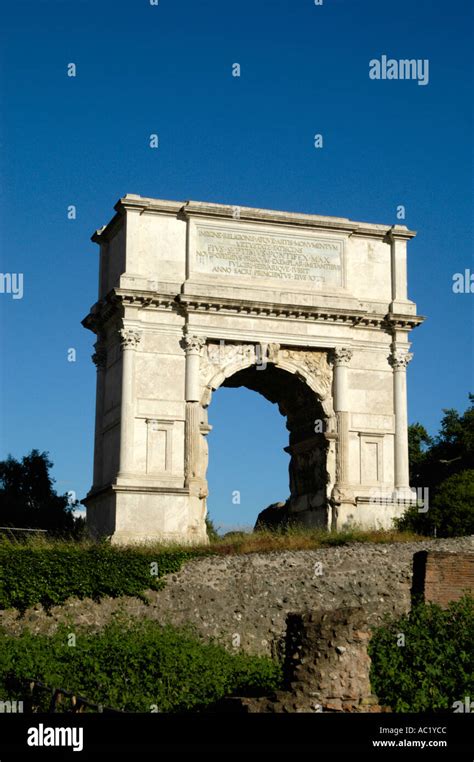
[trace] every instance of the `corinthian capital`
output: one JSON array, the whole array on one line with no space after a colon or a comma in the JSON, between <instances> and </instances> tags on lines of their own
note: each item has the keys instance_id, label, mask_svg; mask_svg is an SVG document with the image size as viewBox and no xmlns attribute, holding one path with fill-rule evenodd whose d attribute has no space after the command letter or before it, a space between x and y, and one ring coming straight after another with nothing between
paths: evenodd
<instances>
[{"instance_id":1,"label":"corinthian capital","mask_svg":"<svg viewBox=\"0 0 474 762\"><path fill-rule=\"evenodd\" d=\"M205 337L187 334L183 337L182 344L187 354L192 353L199 353L207 341Z\"/></svg>"},{"instance_id":2,"label":"corinthian capital","mask_svg":"<svg viewBox=\"0 0 474 762\"><path fill-rule=\"evenodd\" d=\"M396 370L404 370L413 357L413 354L402 350L395 350L389 357L389 362L392 367Z\"/></svg>"},{"instance_id":3,"label":"corinthian capital","mask_svg":"<svg viewBox=\"0 0 474 762\"><path fill-rule=\"evenodd\" d=\"M349 363L353 355L352 349L345 347L335 347L331 353L331 360L335 366L347 366Z\"/></svg>"},{"instance_id":4,"label":"corinthian capital","mask_svg":"<svg viewBox=\"0 0 474 762\"><path fill-rule=\"evenodd\" d=\"M122 349L136 348L141 340L141 332L128 328L124 328L120 330L119 329L120 341Z\"/></svg>"}]
</instances>

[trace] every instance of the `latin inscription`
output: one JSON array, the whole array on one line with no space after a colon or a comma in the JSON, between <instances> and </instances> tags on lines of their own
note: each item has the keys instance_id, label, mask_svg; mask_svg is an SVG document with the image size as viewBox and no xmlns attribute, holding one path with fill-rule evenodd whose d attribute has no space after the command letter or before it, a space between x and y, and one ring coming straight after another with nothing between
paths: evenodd
<instances>
[{"instance_id":1,"label":"latin inscription","mask_svg":"<svg viewBox=\"0 0 474 762\"><path fill-rule=\"evenodd\" d=\"M283 236L271 233L260 233L218 227L198 226L197 234L196 269L201 272L224 275L245 277L251 279L265 278L304 281L316 286L329 285L337 287L342 285L342 264L343 244L342 240L301 236Z\"/></svg>"}]
</instances>

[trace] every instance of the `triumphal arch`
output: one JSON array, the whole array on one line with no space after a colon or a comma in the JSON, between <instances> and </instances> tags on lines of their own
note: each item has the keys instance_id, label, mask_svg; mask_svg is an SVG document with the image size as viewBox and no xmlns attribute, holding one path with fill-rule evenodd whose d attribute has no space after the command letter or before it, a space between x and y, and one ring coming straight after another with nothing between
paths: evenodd
<instances>
[{"instance_id":1,"label":"triumphal arch","mask_svg":"<svg viewBox=\"0 0 474 762\"><path fill-rule=\"evenodd\" d=\"M276 405L286 420L290 460L287 511L294 522L339 530L348 526L387 527L414 497L409 487L407 428L406 368L411 357L408 332L422 321L407 295L406 246L415 234L402 225L387 226L329 217L209 203L165 201L128 194L115 205L115 217L92 237L100 247L99 299L82 323L96 335L94 359L97 369L94 474L92 487L85 500L88 527L95 536L111 536L114 543L160 540L205 543L208 447L212 450L208 411L214 391L222 386L244 386L259 393Z\"/></svg>"}]
</instances>

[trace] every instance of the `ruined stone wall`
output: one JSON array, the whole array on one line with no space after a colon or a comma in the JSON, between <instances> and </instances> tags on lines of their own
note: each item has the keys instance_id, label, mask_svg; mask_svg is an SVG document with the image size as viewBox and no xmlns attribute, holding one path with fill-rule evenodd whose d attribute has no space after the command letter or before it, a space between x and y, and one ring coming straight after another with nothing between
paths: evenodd
<instances>
[{"instance_id":1,"label":"ruined stone wall","mask_svg":"<svg viewBox=\"0 0 474 762\"><path fill-rule=\"evenodd\" d=\"M305 695L311 694L318 704L328 709L351 709L368 700L371 693L369 677L370 661L366 648L371 637L364 609L342 609L326 612L309 612L290 614L287 621L285 670L288 686L293 692Z\"/></svg>"},{"instance_id":2,"label":"ruined stone wall","mask_svg":"<svg viewBox=\"0 0 474 762\"><path fill-rule=\"evenodd\" d=\"M202 637L215 639L231 651L242 650L257 654L284 654L287 614L304 611L328 611L343 608L362 608L366 614L368 624L373 627L381 622L385 614L399 615L409 610L411 601L413 557L417 551L440 551L447 553L474 552L474 538L451 539L401 544L358 544L307 551L283 551L235 556L213 556L196 559L185 564L179 572L165 577L166 585L161 591L148 591L149 606L136 598L104 599L100 602L71 599L63 607L53 607L50 616L39 606L29 609L22 618L14 611L0 611L0 622L11 632L18 632L26 626L36 632L51 632L60 620L85 625L90 628L101 628L118 609L130 614L176 625L191 624Z\"/></svg>"},{"instance_id":3,"label":"ruined stone wall","mask_svg":"<svg viewBox=\"0 0 474 762\"><path fill-rule=\"evenodd\" d=\"M413 594L421 596L424 601L438 604L444 607L451 601L460 599L464 593L474 594L474 554L462 552L455 554L437 551L421 551L415 555L414 562Z\"/></svg>"},{"instance_id":4,"label":"ruined stone wall","mask_svg":"<svg viewBox=\"0 0 474 762\"><path fill-rule=\"evenodd\" d=\"M474 564L474 537L389 545L359 544L308 551L283 551L223 557L211 556L190 561L178 573L167 576L165 589L148 592L149 606L134 598L105 599L100 602L69 600L64 606L53 608L49 616L39 605L21 617L14 611L0 611L0 624L13 634L27 628L35 632L52 632L60 620L98 630L118 611L176 625L192 624L203 638L217 640L230 650L278 656L284 660L285 686L273 696L232 698L221 701L214 711L260 712L383 711L370 689L370 660L367 649L373 628L381 623L386 614L399 615L409 611L412 597L417 588L422 589L425 599L444 604L450 599L460 597L462 590L471 587Z\"/></svg>"}]
</instances>

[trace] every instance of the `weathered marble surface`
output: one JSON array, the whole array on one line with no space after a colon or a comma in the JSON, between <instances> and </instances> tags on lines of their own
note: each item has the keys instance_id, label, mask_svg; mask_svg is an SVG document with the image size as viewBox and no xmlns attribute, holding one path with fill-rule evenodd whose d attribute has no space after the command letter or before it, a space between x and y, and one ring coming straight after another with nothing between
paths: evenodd
<instances>
[{"instance_id":1,"label":"weathered marble surface","mask_svg":"<svg viewBox=\"0 0 474 762\"><path fill-rule=\"evenodd\" d=\"M403 226L376 225L345 219L197 202L162 201L128 194L116 204L116 216L92 237L100 246L99 300L82 323L96 334L97 391L94 480L86 501L90 531L111 536L114 543L157 539L205 542L208 447L212 458L212 438L206 412L217 387L244 385L275 403L288 422L290 462L289 507L302 523L340 528L350 524L386 526L405 509L400 499L412 500L408 482L406 399L406 366L410 358L408 333L421 321L407 295L406 244L415 234Z\"/></svg>"}]
</instances>

